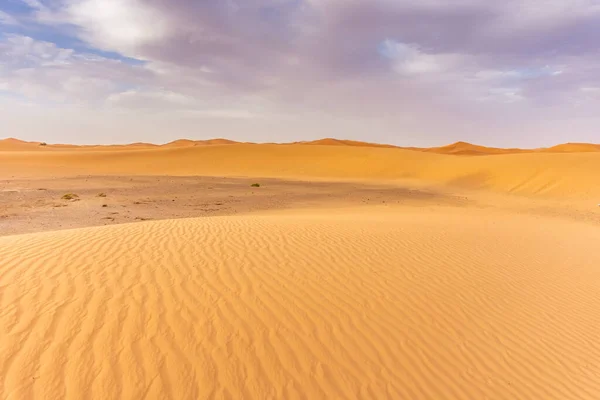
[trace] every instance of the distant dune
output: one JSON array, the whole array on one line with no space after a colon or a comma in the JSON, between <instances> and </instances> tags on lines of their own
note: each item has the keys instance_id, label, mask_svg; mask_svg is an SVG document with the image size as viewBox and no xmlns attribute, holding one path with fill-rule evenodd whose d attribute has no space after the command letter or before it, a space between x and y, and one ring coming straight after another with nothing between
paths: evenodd
<instances>
[{"instance_id":1,"label":"distant dune","mask_svg":"<svg viewBox=\"0 0 600 400\"><path fill-rule=\"evenodd\" d=\"M506 149L481 146L463 142L457 142L446 146L420 149L417 148L416 150L441 154L458 155L484 155L505 154L522 153L531 152L534 150L528 150L512 148Z\"/></svg>"},{"instance_id":2,"label":"distant dune","mask_svg":"<svg viewBox=\"0 0 600 400\"><path fill-rule=\"evenodd\" d=\"M236 144L237 142L225 139L195 140L182 139L174 141L161 145L140 142L128 144L102 145L83 145L61 144L43 144L39 142L28 142L12 138L0 140L0 151L19 151L42 150L118 150L141 149L157 148L158 147L169 148L190 147L202 145L217 145Z\"/></svg>"},{"instance_id":3,"label":"distant dune","mask_svg":"<svg viewBox=\"0 0 600 400\"><path fill-rule=\"evenodd\" d=\"M240 143L226 139L220 138L215 139L203 140L194 140L182 139L176 140L160 146L161 147L169 148L178 147L188 147L208 145L222 145L235 144Z\"/></svg>"},{"instance_id":4,"label":"distant dune","mask_svg":"<svg viewBox=\"0 0 600 400\"><path fill-rule=\"evenodd\" d=\"M414 147L404 147L392 145L331 138L326 138L317 140L286 143L265 143L269 144L327 146L369 147L378 148L392 148L442 154L467 156L482 155L493 155L542 152L547 153L582 152L600 152L600 144L576 143L568 143L546 148L535 149L499 148L482 146L460 141L446 146L426 148ZM98 145L42 144L38 142L32 142L22 141L14 138L0 139L0 151L24 151L40 149L59 149L110 150L138 148L138 149L159 147L166 148L179 148L210 145L257 144L249 142L237 142L232 140L221 138L202 140L179 139L162 145L147 143L136 143L117 145Z\"/></svg>"},{"instance_id":5,"label":"distant dune","mask_svg":"<svg viewBox=\"0 0 600 400\"><path fill-rule=\"evenodd\" d=\"M110 151L92 148L71 150L26 152L6 151L0 152L0 176L53 176L101 174L243 176L304 179L355 180L386 180L413 179L429 183L518 194L584 198L596 201L600 199L600 152L562 153L535 152L520 154L498 154L474 157L463 157L393 148L379 148L354 146L237 144L224 146L208 146L160 147Z\"/></svg>"},{"instance_id":6,"label":"distant dune","mask_svg":"<svg viewBox=\"0 0 600 400\"><path fill-rule=\"evenodd\" d=\"M543 152L565 153L572 152L600 152L600 144L576 143L567 143L544 149L539 150Z\"/></svg>"},{"instance_id":7,"label":"distant dune","mask_svg":"<svg viewBox=\"0 0 600 400\"><path fill-rule=\"evenodd\" d=\"M371 143L358 141L346 140L330 138L321 139L312 141L291 143L291 144L312 145L338 146L346 146L367 147L390 148L397 148L397 146L390 145L384 144Z\"/></svg>"},{"instance_id":8,"label":"distant dune","mask_svg":"<svg viewBox=\"0 0 600 400\"><path fill-rule=\"evenodd\" d=\"M13 138L8 138L0 140L0 151L13 151L11 150L20 151L24 151L31 150L40 146L41 142L29 142L20 140Z\"/></svg>"}]
</instances>

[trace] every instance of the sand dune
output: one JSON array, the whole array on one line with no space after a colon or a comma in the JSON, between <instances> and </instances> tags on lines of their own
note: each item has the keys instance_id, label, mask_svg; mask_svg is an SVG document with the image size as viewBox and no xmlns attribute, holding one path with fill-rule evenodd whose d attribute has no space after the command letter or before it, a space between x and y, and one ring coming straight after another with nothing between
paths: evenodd
<instances>
[{"instance_id":1,"label":"sand dune","mask_svg":"<svg viewBox=\"0 0 600 400\"><path fill-rule=\"evenodd\" d=\"M11 140L0 143L0 178L12 181L5 205L21 197L15 175L31 181L27 187L75 176L86 182L94 174L126 190L136 174L164 189L152 175L275 178L439 185L535 196L524 209L492 207L458 196L412 196L411 203L343 208L342 199L329 199L327 210L311 208L227 217L170 220L0 237L0 399L148 398L199 399L587 399L600 399L600 282L597 219L589 217L600 197L600 152L537 152L459 157L474 148L463 143L444 153L342 144L290 145L234 144L212 146L186 142L170 146L135 146L55 148ZM87 199L65 206L63 212L83 218L95 208L116 216L112 207L122 206L113 190L107 198L95 196L100 190L91 182ZM577 221L568 213L543 212L540 197L582 201L595 206ZM221 194L217 202L191 189L191 197L171 198L182 183L173 181L165 200L176 210L178 204L241 202L242 195ZM241 189L252 209L257 203L247 181ZM300 182L294 188L298 200L311 200ZM147 193L147 210L165 206ZM357 199L374 197L377 192L363 188ZM50 194L47 187L36 195L36 204ZM260 193L273 209L273 192Z\"/></svg>"},{"instance_id":2,"label":"sand dune","mask_svg":"<svg viewBox=\"0 0 600 400\"><path fill-rule=\"evenodd\" d=\"M176 220L26 235L0 238L0 344L2 353L0 399L162 398L185 399L297 399L591 399L600 399L600 300L598 296L600 253L591 251L600 241L600 233L595 226L529 217L458 211L380 213L361 211L338 213L312 211L308 214Z\"/></svg>"},{"instance_id":3,"label":"sand dune","mask_svg":"<svg viewBox=\"0 0 600 400\"><path fill-rule=\"evenodd\" d=\"M40 142L29 142L23 141L13 138L0 139L0 151L25 151L34 149L40 146Z\"/></svg>"},{"instance_id":4,"label":"sand dune","mask_svg":"<svg viewBox=\"0 0 600 400\"><path fill-rule=\"evenodd\" d=\"M505 154L524 153L533 152L533 150L510 148L505 149L503 148L498 148L475 145L467 142L457 142L446 146L429 148L415 149L418 150L440 154L459 155L482 155Z\"/></svg>"},{"instance_id":5,"label":"sand dune","mask_svg":"<svg viewBox=\"0 0 600 400\"><path fill-rule=\"evenodd\" d=\"M29 142L11 138L0 140L0 151L22 151L45 150L72 150L95 151L118 150L149 149L161 147L164 148L170 148L189 147L205 145L216 145L235 144L239 142L224 139L196 140L180 139L161 145L149 143L139 142L127 144L109 145L83 145L61 144L43 144L40 142Z\"/></svg>"},{"instance_id":6,"label":"sand dune","mask_svg":"<svg viewBox=\"0 0 600 400\"><path fill-rule=\"evenodd\" d=\"M552 197L584 199L597 203L600 197L600 153L572 153L556 154L542 153L512 154L472 157L459 157L397 149L341 146L255 145L249 144L237 144L225 146L197 146L178 148L139 149L130 151L0 152L0 177L23 176L59 176L104 174L239 176L308 179L394 180L405 179L472 189L485 189L499 192Z\"/></svg>"},{"instance_id":7,"label":"sand dune","mask_svg":"<svg viewBox=\"0 0 600 400\"><path fill-rule=\"evenodd\" d=\"M350 140L330 138L325 138L320 140L285 143L265 143L269 145L277 144L290 145L336 146L392 148L442 154L453 155L492 155L541 152L547 153L582 152L600 152L600 144L578 143L567 143L547 148L534 149L500 148L482 146L460 141L446 146L426 148L416 147L403 147L386 144L382 144ZM165 144L137 143L118 145L86 145L52 144L40 146L40 142L28 142L12 138L0 140L0 151L23 151L39 149L102 150L130 149L143 148L176 148L209 145L219 145L242 144L232 140L221 138L202 140L179 139ZM244 144L257 144L255 143L245 142Z\"/></svg>"},{"instance_id":8,"label":"sand dune","mask_svg":"<svg viewBox=\"0 0 600 400\"><path fill-rule=\"evenodd\" d=\"M567 143L544 149L540 151L547 152L556 152L554 153L569 152L573 153L576 152L600 152L600 144L576 143Z\"/></svg>"},{"instance_id":9,"label":"sand dune","mask_svg":"<svg viewBox=\"0 0 600 400\"><path fill-rule=\"evenodd\" d=\"M207 145L221 145L236 144L240 143L231 140L220 138L204 140L194 140L182 139L176 140L160 146L165 148L174 147L187 147Z\"/></svg>"},{"instance_id":10,"label":"sand dune","mask_svg":"<svg viewBox=\"0 0 600 400\"><path fill-rule=\"evenodd\" d=\"M392 146L394 145L372 143L359 141L348 140L329 138L322 139L311 141L291 143L291 144L312 145L340 146L346 146L367 147L390 148L396 148L399 146Z\"/></svg>"}]
</instances>

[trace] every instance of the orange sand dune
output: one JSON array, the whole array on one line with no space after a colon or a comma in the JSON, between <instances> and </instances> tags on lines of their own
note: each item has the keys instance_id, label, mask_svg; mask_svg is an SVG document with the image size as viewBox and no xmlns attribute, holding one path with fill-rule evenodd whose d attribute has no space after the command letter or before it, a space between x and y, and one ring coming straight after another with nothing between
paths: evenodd
<instances>
[{"instance_id":1,"label":"orange sand dune","mask_svg":"<svg viewBox=\"0 0 600 400\"><path fill-rule=\"evenodd\" d=\"M79 175L130 175L172 175L238 176L283 178L306 180L351 180L436 185L519 194L536 198L480 195L529 204L525 208L495 207L469 200L443 203L435 199L349 208L341 199L327 210L311 208L236 216L170 220L0 237L0 399L307 399L503 399L596 400L600 398L600 251L600 232L592 217L600 197L600 152L533 152L510 154L462 143L433 152L343 144L283 145L184 142L168 145L54 147L10 139L0 143L0 179L32 178L33 186L43 188L37 178L61 179ZM540 196L590 204L583 218L569 218L569 208L559 215L537 209L547 203Z\"/></svg>"},{"instance_id":2,"label":"orange sand dune","mask_svg":"<svg viewBox=\"0 0 600 400\"><path fill-rule=\"evenodd\" d=\"M491 213L487 210L438 210L430 208L380 212L372 210L255 216L177 220L63 231L0 238L0 399L388 399L524 399L596 400L600 398L600 272L599 231L596 226L551 219Z\"/></svg>"},{"instance_id":3,"label":"orange sand dune","mask_svg":"<svg viewBox=\"0 0 600 400\"><path fill-rule=\"evenodd\" d=\"M95 150L104 151L106 150L141 149L161 147L188 147L202 145L215 145L236 144L237 142L221 138L206 140L193 140L181 139L161 145L140 142L118 145L83 145L61 144L43 144L40 142L28 142L12 138L0 140L0 151L20 151L43 150Z\"/></svg>"},{"instance_id":4,"label":"orange sand dune","mask_svg":"<svg viewBox=\"0 0 600 400\"><path fill-rule=\"evenodd\" d=\"M507 154L473 157L460 157L408 150L349 146L315 146L235 144L227 146L199 146L176 148L159 148L125 151L0 152L0 177L23 176L54 176L102 174L240 176L307 179L391 180L410 179L429 183L528 195L541 195L554 197L588 199L597 203L600 198L600 153L543 153Z\"/></svg>"},{"instance_id":5,"label":"orange sand dune","mask_svg":"<svg viewBox=\"0 0 600 400\"><path fill-rule=\"evenodd\" d=\"M236 144L239 142L232 141L227 139L217 138L216 139L202 140L196 140L180 139L160 146L163 147L188 147L202 145L221 145L232 144Z\"/></svg>"},{"instance_id":6,"label":"orange sand dune","mask_svg":"<svg viewBox=\"0 0 600 400\"><path fill-rule=\"evenodd\" d=\"M158 147L157 145L148 143L135 143L120 145L83 145L61 144L48 144L40 142L31 142L10 138L0 140L0 151L27 151L42 150L46 151L53 150L118 150L125 149L148 148Z\"/></svg>"},{"instance_id":7,"label":"orange sand dune","mask_svg":"<svg viewBox=\"0 0 600 400\"><path fill-rule=\"evenodd\" d=\"M161 145L164 147L184 147L193 146L195 145L195 141L186 139L180 139Z\"/></svg>"},{"instance_id":8,"label":"orange sand dune","mask_svg":"<svg viewBox=\"0 0 600 400\"><path fill-rule=\"evenodd\" d=\"M463 155L481 155L504 154L519 153L532 152L528 150L512 148L506 149L481 146L465 142L457 142L446 146L420 149L422 151L431 152L440 154Z\"/></svg>"},{"instance_id":9,"label":"orange sand dune","mask_svg":"<svg viewBox=\"0 0 600 400\"><path fill-rule=\"evenodd\" d=\"M0 151L21 151L32 150L40 146L40 142L28 142L13 138L7 138L5 139L0 139Z\"/></svg>"},{"instance_id":10,"label":"orange sand dune","mask_svg":"<svg viewBox=\"0 0 600 400\"><path fill-rule=\"evenodd\" d=\"M576 143L567 143L544 149L539 151L546 152L600 152L600 144Z\"/></svg>"},{"instance_id":11,"label":"orange sand dune","mask_svg":"<svg viewBox=\"0 0 600 400\"><path fill-rule=\"evenodd\" d=\"M313 145L339 146L349 146L368 147L391 148L397 148L397 146L382 144L364 142L360 141L346 140L330 138L321 139L312 141L290 143L290 144Z\"/></svg>"},{"instance_id":12,"label":"orange sand dune","mask_svg":"<svg viewBox=\"0 0 600 400\"><path fill-rule=\"evenodd\" d=\"M403 147L386 144L382 144L331 138L326 138L318 140L287 143L265 143L269 144L300 145L327 146L343 146L389 148L393 148L452 155L491 155L520 153L543 152L551 153L556 152L600 152L600 144L576 143L567 143L548 148L536 149L498 148L482 146L464 142L457 142L446 146L426 148L416 147ZM0 151L22 151L38 149L80 149L111 150L137 148L151 148L156 147L175 148L208 145L225 145L243 143L222 138L202 140L179 139L165 144L137 143L118 145L86 145L52 144L41 146L39 142L27 142L12 138L0 140ZM246 144L256 144L249 142L242 142Z\"/></svg>"}]
</instances>

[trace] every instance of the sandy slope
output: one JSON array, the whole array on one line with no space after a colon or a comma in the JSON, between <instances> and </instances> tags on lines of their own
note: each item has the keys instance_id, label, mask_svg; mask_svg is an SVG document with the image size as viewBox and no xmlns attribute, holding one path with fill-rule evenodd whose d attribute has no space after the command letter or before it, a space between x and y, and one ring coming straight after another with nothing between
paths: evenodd
<instances>
[{"instance_id":1,"label":"sandy slope","mask_svg":"<svg viewBox=\"0 0 600 400\"><path fill-rule=\"evenodd\" d=\"M533 152L533 150L529 150L513 148L496 148L476 145L464 142L457 142L446 146L429 148L419 150L433 153L455 155L485 155L523 153Z\"/></svg>"},{"instance_id":2,"label":"sandy slope","mask_svg":"<svg viewBox=\"0 0 600 400\"><path fill-rule=\"evenodd\" d=\"M600 399L600 270L600 252L589 252L600 244L600 233L596 226L539 218L440 208L435 210L387 213L361 210L338 213L312 211L299 214L176 220L35 234L0 238L0 399L161 399L254 399L590 399Z\"/></svg>"},{"instance_id":3,"label":"sandy slope","mask_svg":"<svg viewBox=\"0 0 600 400\"><path fill-rule=\"evenodd\" d=\"M565 152L571 153L580 152L600 152L600 144L576 143L567 143L559 145L551 147L551 148L540 150L546 152L554 152L558 153Z\"/></svg>"},{"instance_id":4,"label":"sandy slope","mask_svg":"<svg viewBox=\"0 0 600 400\"><path fill-rule=\"evenodd\" d=\"M595 204L600 200L600 152L576 153L542 153L508 154L472 157L459 157L397 149L343 146L258 145L247 144L112 151L0 152L0 178L10 178L14 176L62 176L106 174L243 176L312 179L344 179L387 180L410 179L439 184L520 194L585 199Z\"/></svg>"},{"instance_id":5,"label":"sandy slope","mask_svg":"<svg viewBox=\"0 0 600 400\"><path fill-rule=\"evenodd\" d=\"M338 146L344 146L367 147L390 148L399 148L396 146L386 144L382 144L366 142L359 141L338 139L332 138L323 138L325 139L313 140L315 141L297 142L291 144L310 145L315 145Z\"/></svg>"}]
</instances>

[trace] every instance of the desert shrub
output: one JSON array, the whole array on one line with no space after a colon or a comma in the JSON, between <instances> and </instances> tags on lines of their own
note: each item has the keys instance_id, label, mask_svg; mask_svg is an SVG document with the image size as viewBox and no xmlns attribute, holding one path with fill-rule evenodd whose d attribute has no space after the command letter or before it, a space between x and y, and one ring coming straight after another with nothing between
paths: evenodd
<instances>
[{"instance_id":1,"label":"desert shrub","mask_svg":"<svg viewBox=\"0 0 600 400\"><path fill-rule=\"evenodd\" d=\"M101 197L105 197L108 196L104 193L100 193L96 196Z\"/></svg>"},{"instance_id":2,"label":"desert shrub","mask_svg":"<svg viewBox=\"0 0 600 400\"><path fill-rule=\"evenodd\" d=\"M260 184L258 183L255 183L251 184L251 187L260 187Z\"/></svg>"},{"instance_id":3,"label":"desert shrub","mask_svg":"<svg viewBox=\"0 0 600 400\"><path fill-rule=\"evenodd\" d=\"M70 200L77 199L80 197L76 194L72 193L68 193L62 196L63 201L64 200Z\"/></svg>"}]
</instances>

